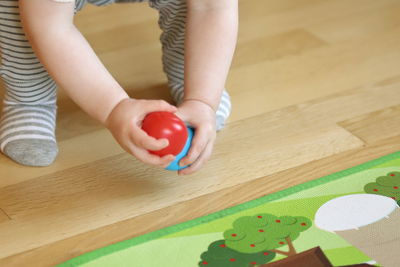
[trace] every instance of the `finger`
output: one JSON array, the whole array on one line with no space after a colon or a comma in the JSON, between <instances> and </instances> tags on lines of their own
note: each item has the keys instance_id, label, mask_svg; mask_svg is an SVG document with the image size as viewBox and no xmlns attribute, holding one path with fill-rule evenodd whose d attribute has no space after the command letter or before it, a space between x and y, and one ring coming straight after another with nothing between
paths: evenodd
<instances>
[{"instance_id":1,"label":"finger","mask_svg":"<svg viewBox=\"0 0 400 267\"><path fill-rule=\"evenodd\" d=\"M184 166L189 165L196 161L196 160L204 150L206 146L212 137L209 136L213 133L206 127L198 127L195 132L195 134L190 148L187 155L183 158L181 160L179 164L180 166Z\"/></svg>"},{"instance_id":2,"label":"finger","mask_svg":"<svg viewBox=\"0 0 400 267\"><path fill-rule=\"evenodd\" d=\"M209 142L206 147L202 154L199 157L193 164L186 168L179 171L178 172L179 175L187 175L192 174L197 171L200 170L209 159L211 156L213 148L213 142Z\"/></svg>"},{"instance_id":3,"label":"finger","mask_svg":"<svg viewBox=\"0 0 400 267\"><path fill-rule=\"evenodd\" d=\"M131 150L132 154L142 162L148 164L157 166L161 167L168 166L175 158L176 157L172 155L168 155L161 157L151 154L147 151L133 146L130 150Z\"/></svg>"},{"instance_id":4,"label":"finger","mask_svg":"<svg viewBox=\"0 0 400 267\"><path fill-rule=\"evenodd\" d=\"M160 166L165 169L166 168L177 158L174 155L170 154L165 156L161 158L165 158L164 157L167 159L165 159L165 163L161 165Z\"/></svg>"},{"instance_id":5,"label":"finger","mask_svg":"<svg viewBox=\"0 0 400 267\"><path fill-rule=\"evenodd\" d=\"M159 101L153 100L155 101L152 101L151 105L145 105L144 108L144 113L146 113L146 114L151 112L160 111L172 112L173 113L177 111L177 108L174 106L163 100L157 100Z\"/></svg>"},{"instance_id":6,"label":"finger","mask_svg":"<svg viewBox=\"0 0 400 267\"><path fill-rule=\"evenodd\" d=\"M169 143L168 139L163 138L161 139L157 139L149 135L139 127L135 125L132 126L132 131L130 135L130 137L133 143L137 146L141 148L143 148L147 150L151 150L155 151L160 150L168 146L170 144Z\"/></svg>"}]
</instances>

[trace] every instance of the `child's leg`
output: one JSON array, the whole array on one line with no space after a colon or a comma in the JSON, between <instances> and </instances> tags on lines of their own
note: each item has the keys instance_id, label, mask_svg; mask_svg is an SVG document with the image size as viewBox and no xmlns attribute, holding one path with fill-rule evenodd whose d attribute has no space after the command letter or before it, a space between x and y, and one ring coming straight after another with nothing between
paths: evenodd
<instances>
[{"instance_id":1,"label":"child's leg","mask_svg":"<svg viewBox=\"0 0 400 267\"><path fill-rule=\"evenodd\" d=\"M183 100L184 86L184 45L185 31L186 9L186 0L150 0L149 5L159 11L159 18L158 23L162 31L160 39L162 44L163 58L162 56L163 65L163 69L167 76L172 95L175 101L179 104ZM230 98L226 90L224 90L218 110L216 114L217 118L217 130L222 129L226 120L230 114L231 108Z\"/></svg>"},{"instance_id":2,"label":"child's leg","mask_svg":"<svg viewBox=\"0 0 400 267\"><path fill-rule=\"evenodd\" d=\"M37 58L27 40L21 27L18 4L18 0L11 0L0 3L0 48L1 57L0 74L6 90L0 124L0 147L2 152L17 162L25 165L36 166L44 166L52 163L58 152L54 133L55 129L56 105L56 85Z\"/></svg>"},{"instance_id":3,"label":"child's leg","mask_svg":"<svg viewBox=\"0 0 400 267\"><path fill-rule=\"evenodd\" d=\"M1 56L0 75L6 90L3 109L0 122L0 148L2 152L18 163L31 166L47 166L53 162L58 152L55 136L56 104L56 85L36 56L26 38L21 26L19 13L18 0L1 1L0 8L0 52ZM84 0L76 0L77 9L83 8Z\"/></svg>"}]
</instances>

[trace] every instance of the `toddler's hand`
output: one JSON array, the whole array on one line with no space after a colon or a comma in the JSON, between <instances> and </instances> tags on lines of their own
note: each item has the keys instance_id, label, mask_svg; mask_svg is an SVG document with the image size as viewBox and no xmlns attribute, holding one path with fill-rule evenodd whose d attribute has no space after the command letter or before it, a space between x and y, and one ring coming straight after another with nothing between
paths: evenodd
<instances>
[{"instance_id":1,"label":"toddler's hand","mask_svg":"<svg viewBox=\"0 0 400 267\"><path fill-rule=\"evenodd\" d=\"M138 158L142 162L166 168L176 157L172 155L168 155L161 157L149 153L148 150L159 150L167 147L169 143L167 139L156 139L148 135L141 129L142 121L147 114L156 111L165 111L174 113L178 110L175 106L171 105L164 101L160 100L139 100L127 98L117 104L109 115L106 121L106 126L111 132L116 140L124 150Z\"/></svg>"},{"instance_id":2,"label":"toddler's hand","mask_svg":"<svg viewBox=\"0 0 400 267\"><path fill-rule=\"evenodd\" d=\"M187 156L182 159L179 164L180 166L189 165L191 166L177 172L181 175L191 174L199 170L211 156L216 136L216 131L215 127L216 123L216 118L215 111L207 104L197 100L185 100L178 108L176 115L191 126L195 128L195 135L193 139L192 144Z\"/></svg>"}]
</instances>

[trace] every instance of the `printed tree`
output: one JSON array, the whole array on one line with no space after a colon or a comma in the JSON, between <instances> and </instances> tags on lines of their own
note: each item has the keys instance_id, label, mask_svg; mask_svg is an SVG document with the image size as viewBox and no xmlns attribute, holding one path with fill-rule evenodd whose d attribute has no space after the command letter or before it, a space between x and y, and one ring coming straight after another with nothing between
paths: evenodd
<instances>
[{"instance_id":1,"label":"printed tree","mask_svg":"<svg viewBox=\"0 0 400 267\"><path fill-rule=\"evenodd\" d=\"M395 200L400 206L400 172L390 172L385 176L381 176L377 178L375 182L369 183L365 185L364 189L366 193L376 194L389 197Z\"/></svg>"},{"instance_id":2,"label":"printed tree","mask_svg":"<svg viewBox=\"0 0 400 267\"><path fill-rule=\"evenodd\" d=\"M230 229L224 232L225 243L227 247L242 253L259 253L263 251L271 251L275 253L287 256L292 256L297 254L297 253L292 242L300 236L300 233L311 227L311 220L305 217L297 216L286 216L278 217L271 214L256 214L258 215L238 218L233 224L233 229ZM288 245L289 251L278 250L278 248Z\"/></svg>"},{"instance_id":3,"label":"printed tree","mask_svg":"<svg viewBox=\"0 0 400 267\"><path fill-rule=\"evenodd\" d=\"M264 251L256 253L248 254L242 253L231 249L226 246L224 240L219 240L214 242L209 245L208 250L201 255L201 261L199 262L199 266L204 267L204 266L211 267L249 267L268 263L275 257L275 253L268 251Z\"/></svg>"}]
</instances>

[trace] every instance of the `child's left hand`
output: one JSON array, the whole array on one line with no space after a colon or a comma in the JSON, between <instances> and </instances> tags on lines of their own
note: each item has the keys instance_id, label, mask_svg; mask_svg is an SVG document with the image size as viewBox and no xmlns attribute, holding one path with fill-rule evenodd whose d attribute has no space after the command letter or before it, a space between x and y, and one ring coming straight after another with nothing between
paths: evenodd
<instances>
[{"instance_id":1,"label":"child's left hand","mask_svg":"<svg viewBox=\"0 0 400 267\"><path fill-rule=\"evenodd\" d=\"M191 165L188 167L178 171L178 175L186 175L191 174L199 170L207 161L211 156L216 137L216 114L212 107L198 100L185 100L178 108L176 115L195 129L195 133L192 144L187 156L182 159L179 164L180 166Z\"/></svg>"}]
</instances>

